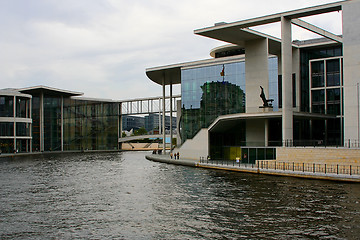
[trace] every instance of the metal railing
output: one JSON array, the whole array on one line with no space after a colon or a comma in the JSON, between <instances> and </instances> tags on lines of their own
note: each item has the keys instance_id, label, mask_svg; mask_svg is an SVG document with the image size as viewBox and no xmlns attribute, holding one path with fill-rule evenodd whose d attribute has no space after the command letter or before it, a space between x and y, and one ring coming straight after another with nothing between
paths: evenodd
<instances>
[{"instance_id":1,"label":"metal railing","mask_svg":"<svg viewBox=\"0 0 360 240\"><path fill-rule=\"evenodd\" d=\"M360 175L360 166L356 165L344 165L336 164L314 163L308 163L286 162L279 162L272 160L258 160L253 164L241 163L241 161L227 160L211 160L201 157L199 162L203 164L208 164L220 166L230 166L242 168L274 170L283 171L297 172L312 173L331 174L354 175Z\"/></svg>"},{"instance_id":2,"label":"metal railing","mask_svg":"<svg viewBox=\"0 0 360 240\"><path fill-rule=\"evenodd\" d=\"M334 140L318 140L314 139L316 140L286 140L282 142L272 142L270 143L274 146L296 147L331 147L342 148L340 147L347 148L360 148L360 141L355 139L348 139L343 142Z\"/></svg>"}]
</instances>

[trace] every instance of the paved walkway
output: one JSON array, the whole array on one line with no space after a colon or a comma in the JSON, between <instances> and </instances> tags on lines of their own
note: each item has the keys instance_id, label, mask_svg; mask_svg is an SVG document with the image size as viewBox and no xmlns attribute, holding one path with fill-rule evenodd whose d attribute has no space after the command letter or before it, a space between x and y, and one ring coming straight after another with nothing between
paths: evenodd
<instances>
[{"instance_id":1,"label":"paved walkway","mask_svg":"<svg viewBox=\"0 0 360 240\"><path fill-rule=\"evenodd\" d=\"M328 180L337 181L356 182L360 183L360 175L341 174L327 173L318 173L298 171L286 170L279 170L272 169L260 168L256 165L247 164L242 164L239 166L238 164L234 164L225 165L227 164L207 163L201 163L197 160L185 159L182 158L178 159L172 159L167 155L160 155L154 154L152 155L147 155L146 159L153 161L186 166L206 168L211 169L231 171L252 173L255 174L262 174L280 176L296 177L300 178L315 179Z\"/></svg>"}]
</instances>

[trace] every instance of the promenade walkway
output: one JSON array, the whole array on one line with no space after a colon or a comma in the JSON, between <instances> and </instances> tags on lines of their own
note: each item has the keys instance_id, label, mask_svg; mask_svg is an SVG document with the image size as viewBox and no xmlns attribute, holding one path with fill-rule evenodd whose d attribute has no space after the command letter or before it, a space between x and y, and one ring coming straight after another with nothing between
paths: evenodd
<instances>
[{"instance_id":1,"label":"promenade walkway","mask_svg":"<svg viewBox=\"0 0 360 240\"><path fill-rule=\"evenodd\" d=\"M338 172L334 171L327 171L323 168L318 167L314 169L306 168L301 169L293 167L282 167L281 168L279 164L277 169L271 168L267 165L260 162L256 164L241 164L234 161L215 161L199 160L183 159L180 155L180 159L171 159L169 155L160 155L155 154L151 155L147 155L146 159L153 161L179 165L204 168L211 169L231 171L242 172L256 174L262 174L278 176L297 177L299 178L314 179L337 181L356 182L360 183L360 169L353 169L349 172L343 171Z\"/></svg>"}]
</instances>

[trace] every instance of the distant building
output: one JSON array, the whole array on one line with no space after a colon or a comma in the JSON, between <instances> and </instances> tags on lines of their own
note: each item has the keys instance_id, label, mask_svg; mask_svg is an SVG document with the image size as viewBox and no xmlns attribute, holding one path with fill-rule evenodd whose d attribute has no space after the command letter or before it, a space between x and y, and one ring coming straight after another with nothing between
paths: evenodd
<instances>
[{"instance_id":1,"label":"distant building","mask_svg":"<svg viewBox=\"0 0 360 240\"><path fill-rule=\"evenodd\" d=\"M144 117L134 116L124 115L122 118L122 126L123 130L130 131L131 129L136 130L140 128L145 126L145 119Z\"/></svg>"},{"instance_id":2,"label":"distant building","mask_svg":"<svg viewBox=\"0 0 360 240\"><path fill-rule=\"evenodd\" d=\"M159 123L163 121L162 119L162 115L156 114L150 114L146 116L145 117L145 129L149 132L159 131ZM170 116L165 116L165 129L168 130L170 129ZM172 128L175 129L176 129L177 125L176 124L176 117L173 117L172 120Z\"/></svg>"},{"instance_id":3,"label":"distant building","mask_svg":"<svg viewBox=\"0 0 360 240\"><path fill-rule=\"evenodd\" d=\"M82 93L52 88L44 86L39 86L20 89L4 90L0 90L0 148L2 153L46 151L89 150L114 150L118 149L118 135L119 103L111 100L107 100L83 98L76 97L82 95Z\"/></svg>"}]
</instances>

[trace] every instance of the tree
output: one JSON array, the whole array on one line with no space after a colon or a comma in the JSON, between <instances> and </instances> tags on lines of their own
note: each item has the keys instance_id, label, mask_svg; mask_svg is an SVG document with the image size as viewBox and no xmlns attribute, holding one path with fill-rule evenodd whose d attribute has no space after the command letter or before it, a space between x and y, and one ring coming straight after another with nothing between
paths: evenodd
<instances>
[{"instance_id":1,"label":"tree","mask_svg":"<svg viewBox=\"0 0 360 240\"><path fill-rule=\"evenodd\" d=\"M143 127L139 128L139 129L134 131L134 135L137 136L142 135L146 135L147 133L146 129Z\"/></svg>"}]
</instances>

